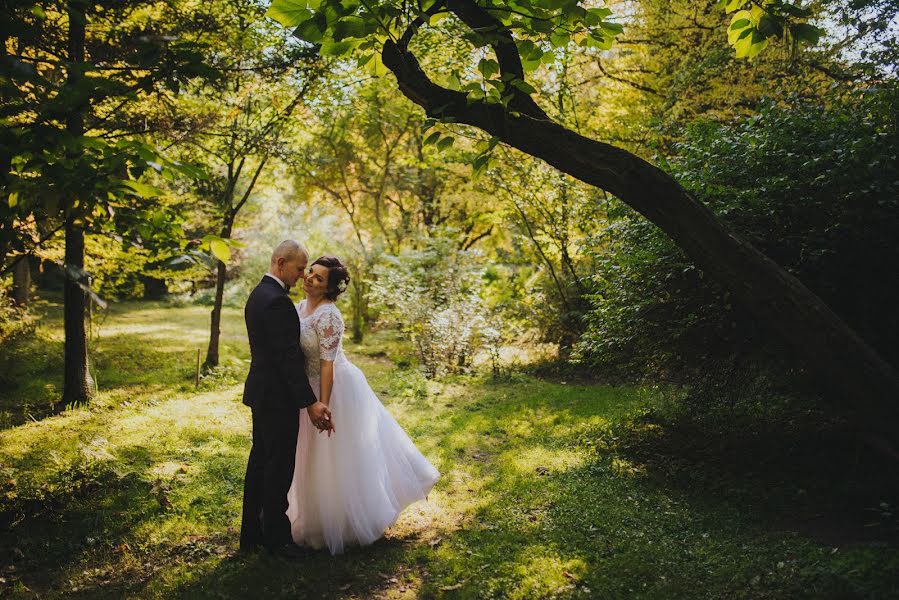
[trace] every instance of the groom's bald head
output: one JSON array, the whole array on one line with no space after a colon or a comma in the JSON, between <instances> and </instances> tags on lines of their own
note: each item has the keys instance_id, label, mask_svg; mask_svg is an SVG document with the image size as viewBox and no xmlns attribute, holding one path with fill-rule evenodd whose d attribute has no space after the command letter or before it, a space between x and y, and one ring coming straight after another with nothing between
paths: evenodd
<instances>
[{"instance_id":1,"label":"groom's bald head","mask_svg":"<svg viewBox=\"0 0 899 600\"><path fill-rule=\"evenodd\" d=\"M294 240L285 240L278 245L273 251L271 259L271 265L274 266L280 257L286 260L295 260L301 253L308 261L308 251L302 244Z\"/></svg>"},{"instance_id":2,"label":"groom's bald head","mask_svg":"<svg viewBox=\"0 0 899 600\"><path fill-rule=\"evenodd\" d=\"M308 259L308 251L302 244L294 240L285 240L278 245L273 251L270 264L271 273L279 278L286 284L291 287L301 278L305 270Z\"/></svg>"}]
</instances>

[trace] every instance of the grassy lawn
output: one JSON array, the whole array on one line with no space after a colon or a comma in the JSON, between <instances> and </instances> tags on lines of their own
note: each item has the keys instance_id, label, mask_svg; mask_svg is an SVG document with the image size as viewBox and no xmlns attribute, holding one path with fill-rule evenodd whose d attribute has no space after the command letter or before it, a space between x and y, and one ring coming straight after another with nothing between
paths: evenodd
<instances>
[{"instance_id":1,"label":"grassy lawn","mask_svg":"<svg viewBox=\"0 0 899 600\"><path fill-rule=\"evenodd\" d=\"M430 597L489 598L899 598L899 550L880 541L834 543L801 533L764 507L769 496L764 473L747 481L741 473L723 469L686 476L697 467L622 442L635 427L648 436L665 433L646 416L672 402L671 394L657 389L548 382L517 375L501 382L475 376L428 383L407 366L409 350L394 335L382 332L346 349L401 424L443 474L428 502L411 506L383 540L334 558L323 551L303 563L236 554L243 476L249 447L250 413L239 401L248 355L241 311L226 308L223 326L223 368L196 388L193 382L197 347L205 349L209 308L139 303L114 305L100 325L92 359L101 395L91 406L60 411L49 402L60 390L61 324L59 306L46 304L35 332L0 349L0 412L0 597L86 597L233 598L256 597L397 598Z\"/></svg>"}]
</instances>

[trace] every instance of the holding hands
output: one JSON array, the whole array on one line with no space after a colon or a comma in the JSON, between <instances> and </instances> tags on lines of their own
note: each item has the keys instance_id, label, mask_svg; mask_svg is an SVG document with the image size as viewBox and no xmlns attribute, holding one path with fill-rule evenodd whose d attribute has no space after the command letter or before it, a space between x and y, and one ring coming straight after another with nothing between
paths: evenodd
<instances>
[{"instance_id":1,"label":"holding hands","mask_svg":"<svg viewBox=\"0 0 899 600\"><path fill-rule=\"evenodd\" d=\"M335 430L333 422L331 419L331 412L327 405L320 401L318 401L307 407L307 414L312 422L320 432L327 431L329 437Z\"/></svg>"}]
</instances>

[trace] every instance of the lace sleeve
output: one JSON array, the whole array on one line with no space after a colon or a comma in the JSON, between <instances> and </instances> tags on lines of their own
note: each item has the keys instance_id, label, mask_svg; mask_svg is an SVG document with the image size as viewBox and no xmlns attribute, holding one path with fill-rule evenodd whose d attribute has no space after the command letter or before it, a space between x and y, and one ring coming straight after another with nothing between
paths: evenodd
<instances>
[{"instance_id":1,"label":"lace sleeve","mask_svg":"<svg viewBox=\"0 0 899 600\"><path fill-rule=\"evenodd\" d=\"M333 306L326 308L315 322L314 327L319 339L320 351L320 359L332 361L336 359L340 347L340 343L344 330L344 323L341 315L338 309Z\"/></svg>"}]
</instances>

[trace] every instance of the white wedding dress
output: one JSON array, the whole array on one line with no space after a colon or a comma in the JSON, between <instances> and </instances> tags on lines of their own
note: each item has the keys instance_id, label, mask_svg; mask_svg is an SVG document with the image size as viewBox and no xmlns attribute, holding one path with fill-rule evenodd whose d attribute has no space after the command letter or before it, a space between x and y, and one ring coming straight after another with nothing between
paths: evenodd
<instances>
[{"instance_id":1,"label":"white wedding dress","mask_svg":"<svg viewBox=\"0 0 899 600\"><path fill-rule=\"evenodd\" d=\"M298 543L320 548L327 546L332 555L341 553L346 545L367 545L380 538L386 529L395 523L401 511L412 502L425 499L439 477L438 471L418 450L409 437L378 399L362 372L345 357L341 345L344 324L339 309L332 303L324 302L308 317L301 317L301 344L305 357L310 384L317 398L320 392L320 359L334 360L334 380L329 403L336 432L329 436L316 430L305 410L301 411L294 478L288 494L289 506L287 514L292 524L293 539ZM302 314L306 301L297 304L298 313Z\"/></svg>"}]
</instances>

